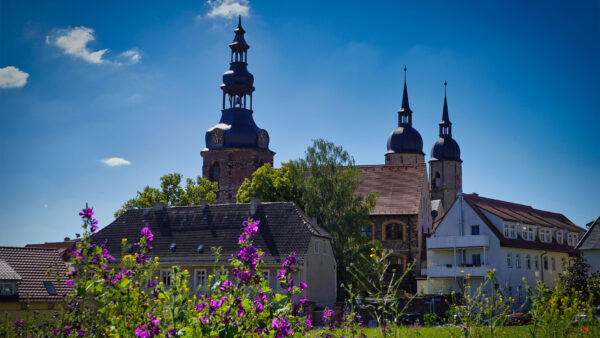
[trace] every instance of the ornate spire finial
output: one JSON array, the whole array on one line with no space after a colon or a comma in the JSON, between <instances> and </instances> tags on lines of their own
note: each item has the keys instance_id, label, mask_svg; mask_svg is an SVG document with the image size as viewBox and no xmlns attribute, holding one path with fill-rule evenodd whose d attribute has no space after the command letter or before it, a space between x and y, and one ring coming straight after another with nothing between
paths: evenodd
<instances>
[{"instance_id":1,"label":"ornate spire finial","mask_svg":"<svg viewBox=\"0 0 600 338\"><path fill-rule=\"evenodd\" d=\"M406 81L404 81L406 84L407 72L407 68L405 65L404 70L404 76L405 74L404 79Z\"/></svg>"},{"instance_id":2,"label":"ornate spire finial","mask_svg":"<svg viewBox=\"0 0 600 338\"><path fill-rule=\"evenodd\" d=\"M445 80L444 85L444 93L446 97L446 93L447 83Z\"/></svg>"},{"instance_id":3,"label":"ornate spire finial","mask_svg":"<svg viewBox=\"0 0 600 338\"><path fill-rule=\"evenodd\" d=\"M239 15L238 20L238 28L242 28L241 19L241 15Z\"/></svg>"}]
</instances>

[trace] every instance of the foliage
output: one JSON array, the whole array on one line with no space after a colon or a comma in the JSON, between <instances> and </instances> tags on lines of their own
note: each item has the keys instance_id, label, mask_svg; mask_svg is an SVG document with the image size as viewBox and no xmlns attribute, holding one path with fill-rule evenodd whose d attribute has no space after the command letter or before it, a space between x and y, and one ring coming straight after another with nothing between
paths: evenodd
<instances>
[{"instance_id":1,"label":"foliage","mask_svg":"<svg viewBox=\"0 0 600 338\"><path fill-rule=\"evenodd\" d=\"M557 290L562 290L566 293L571 293L575 291L581 292L581 296L584 300L592 296L592 302L598 302L600 299L600 273L596 272L592 274L589 273L591 267L584 259L579 256L570 257L568 268L559 276Z\"/></svg>"},{"instance_id":2,"label":"foliage","mask_svg":"<svg viewBox=\"0 0 600 338\"><path fill-rule=\"evenodd\" d=\"M435 325L440 321L439 317L435 314L428 313L423 315L423 322L424 326L430 327Z\"/></svg>"},{"instance_id":3,"label":"foliage","mask_svg":"<svg viewBox=\"0 0 600 338\"><path fill-rule=\"evenodd\" d=\"M393 252L393 250L383 250L379 248L372 247L368 257L362 253L359 258L366 263L363 265L368 265L372 268L366 270L361 268L362 264L357 264L351 263L347 269L352 276L357 286L350 284L346 285L342 285L350 296L349 312L354 314L355 310L368 312L371 318L376 319L378 326L382 329L381 333L385 336L392 333L396 336L404 313L412 298L402 306L400 299L401 297L406 298L406 293L400 287L407 274L414 266L414 262L406 267L405 271L397 271L394 269L390 269L389 257ZM356 301L355 305L352 300Z\"/></svg>"},{"instance_id":4,"label":"foliage","mask_svg":"<svg viewBox=\"0 0 600 338\"><path fill-rule=\"evenodd\" d=\"M223 267L219 267L220 249L213 249L215 260L213 271L204 289L190 290L188 284L188 272L177 267L172 267L169 286L162 283L155 275L158 265L158 258L148 257L154 235L147 226L141 228L139 240L134 245L136 249L134 253L124 255L122 261L117 264L102 243L96 245L93 240L97 226L92 209L87 207L80 213L83 219L84 237L73 253L74 271L68 275L67 284L73 291L65 297L66 309L54 320L43 324L21 319L12 324L5 322L0 325L0 336L83 336L148 337L163 336L167 337L184 336L188 337L211 336L227 337L248 336L261 336L280 337L304 333L313 326L311 320L304 310L306 299L298 298L307 285L293 280L292 275L298 270L295 256L293 252L285 261L277 277L285 293L276 293L271 290L260 269L263 253L253 245L252 239L258 230L259 221L244 222L244 229L238 240L240 247L239 253L231 259L231 274ZM122 242L124 250L129 245L126 238Z\"/></svg>"},{"instance_id":5,"label":"foliage","mask_svg":"<svg viewBox=\"0 0 600 338\"><path fill-rule=\"evenodd\" d=\"M130 209L146 208L150 208L157 202L163 203L167 206L188 206L199 205L204 199L209 203L214 203L216 200L216 194L218 190L218 186L216 182L212 182L199 176L194 180L188 177L185 182L185 187L181 186L182 182L182 175L177 173L163 175L161 179L160 189L148 186L141 191L137 191L137 196L125 202L120 209L115 212L114 216L118 217Z\"/></svg>"},{"instance_id":6,"label":"foliage","mask_svg":"<svg viewBox=\"0 0 600 338\"><path fill-rule=\"evenodd\" d=\"M368 226L368 216L375 206L376 194L361 196L355 195L361 173L354 165L354 159L341 147L320 139L307 148L304 158L282 164L281 169L273 169L268 163L253 173L252 180L245 179L237 193L237 201L241 203L249 202L253 196L265 201L291 201L297 204L306 214L317 218L319 223L334 237L334 249L338 264L338 282L351 282L351 278L346 269L357 256L368 245L370 240L362 236L361 229Z\"/></svg>"},{"instance_id":7,"label":"foliage","mask_svg":"<svg viewBox=\"0 0 600 338\"><path fill-rule=\"evenodd\" d=\"M499 335L498 329L505 324L508 312L514 300L509 297L504 297L494 284L496 269L488 271L484 280L474 291L469 281L471 276L463 271L464 291L450 306L449 314L454 323L460 326L465 337L478 337L483 335L487 331L490 337L494 337ZM454 290L451 294L455 295Z\"/></svg>"},{"instance_id":8,"label":"foliage","mask_svg":"<svg viewBox=\"0 0 600 338\"><path fill-rule=\"evenodd\" d=\"M531 323L528 327L530 337L563 337L600 336L600 319L596 318L596 308L590 294L586 299L582 291L574 289L564 289L565 284L557 283L552 290L548 289L539 279L534 289L527 285L525 285L531 305L529 313L532 319Z\"/></svg>"}]
</instances>

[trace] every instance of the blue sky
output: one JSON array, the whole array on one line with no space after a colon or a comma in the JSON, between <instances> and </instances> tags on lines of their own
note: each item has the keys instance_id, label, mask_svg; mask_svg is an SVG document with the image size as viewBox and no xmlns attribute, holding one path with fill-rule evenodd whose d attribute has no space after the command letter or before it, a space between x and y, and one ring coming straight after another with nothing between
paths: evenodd
<instances>
[{"instance_id":1,"label":"blue sky","mask_svg":"<svg viewBox=\"0 0 600 338\"><path fill-rule=\"evenodd\" d=\"M600 215L600 142L597 135L600 122L600 3L596 1L496 1L401 1L389 2L353 1L179 1L159 2L137 1L24 1L5 0L0 2L0 170L3 179L0 200L0 246L60 240L81 230L77 212L87 202L95 208L101 227L111 222L114 211L146 185L158 186L161 174L178 171L188 178L201 174L204 132L219 121L221 75L228 69L229 51L238 12L242 16L249 48L249 70L255 75L254 116L258 125L269 131L276 164L300 157L313 138L323 138L345 147L359 164L383 164L388 134L396 127L401 98L404 65L408 66L408 86L414 125L423 137L426 161L437 136L443 101L443 82L448 80L448 102L454 137L462 149L464 191L562 213L581 226Z\"/></svg>"}]
</instances>

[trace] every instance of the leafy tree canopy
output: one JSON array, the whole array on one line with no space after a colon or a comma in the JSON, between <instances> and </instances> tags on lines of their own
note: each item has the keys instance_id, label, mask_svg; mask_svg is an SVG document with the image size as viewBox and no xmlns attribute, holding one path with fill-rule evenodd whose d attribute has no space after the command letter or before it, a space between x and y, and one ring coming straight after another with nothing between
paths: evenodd
<instances>
[{"instance_id":1,"label":"leafy tree canopy","mask_svg":"<svg viewBox=\"0 0 600 338\"><path fill-rule=\"evenodd\" d=\"M369 244L370 239L362 236L361 229L369 227L368 218L371 210L375 207L376 195L359 196L355 194L361 172L354 164L354 159L341 147L319 138L307 149L303 158L285 163L277 170L266 164L252 175L252 180L245 179L237 193L237 202L246 204L253 196L265 202L284 201L291 201L297 204L306 214L317 218L320 225L326 229L334 238L334 248L338 262L338 281L348 283L351 277L346 270L350 263L355 260L359 252L378 245L377 241Z\"/></svg>"},{"instance_id":2,"label":"leafy tree canopy","mask_svg":"<svg viewBox=\"0 0 600 338\"><path fill-rule=\"evenodd\" d=\"M156 203L161 202L168 206L188 206L199 205L204 199L210 203L216 202L216 194L218 190L218 186L216 182L212 182L199 176L194 180L188 177L185 182L185 186L182 186L182 175L178 173L172 173L161 176L160 189L148 186L141 191L137 191L137 196L125 202L120 209L115 212L115 217L118 217L130 209L146 208L150 208Z\"/></svg>"}]
</instances>

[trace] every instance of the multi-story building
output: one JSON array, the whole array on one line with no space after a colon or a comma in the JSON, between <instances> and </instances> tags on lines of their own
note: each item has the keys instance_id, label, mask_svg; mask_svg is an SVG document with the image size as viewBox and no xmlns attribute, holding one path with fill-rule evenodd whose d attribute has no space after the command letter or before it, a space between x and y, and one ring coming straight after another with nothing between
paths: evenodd
<instances>
[{"instance_id":1,"label":"multi-story building","mask_svg":"<svg viewBox=\"0 0 600 338\"><path fill-rule=\"evenodd\" d=\"M464 290L465 283L471 284L473 291L483 282L488 270L496 269L495 280L487 285L498 287L506 295L510 295L518 301L523 299L525 290L523 278L532 287L539 280L551 287L554 281L565 268L569 255L573 254L582 230L561 214L535 209L530 206L485 198L475 194L460 194L443 219L435 226L432 236L427 239L427 266L422 273L428 277L419 281L419 291L423 293L445 293Z\"/></svg>"},{"instance_id":2,"label":"multi-story building","mask_svg":"<svg viewBox=\"0 0 600 338\"><path fill-rule=\"evenodd\" d=\"M591 222L587 224L588 229L584 236L580 240L576 248L579 252L586 263L590 265L590 273L600 272L600 216L596 220Z\"/></svg>"}]
</instances>

